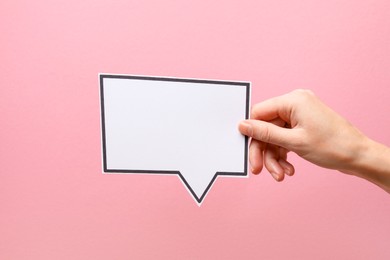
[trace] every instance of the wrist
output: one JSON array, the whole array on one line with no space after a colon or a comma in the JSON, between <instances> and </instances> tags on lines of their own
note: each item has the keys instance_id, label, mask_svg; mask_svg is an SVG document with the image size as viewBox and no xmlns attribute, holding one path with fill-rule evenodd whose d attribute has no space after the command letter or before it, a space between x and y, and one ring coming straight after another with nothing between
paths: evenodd
<instances>
[{"instance_id":1,"label":"wrist","mask_svg":"<svg viewBox=\"0 0 390 260\"><path fill-rule=\"evenodd\" d=\"M379 186L385 190L390 193L390 149L387 147L363 135L362 138L357 144L353 152L353 157L349 164L345 165L344 169L340 169L341 172L357 176L358 177L363 178Z\"/></svg>"}]
</instances>

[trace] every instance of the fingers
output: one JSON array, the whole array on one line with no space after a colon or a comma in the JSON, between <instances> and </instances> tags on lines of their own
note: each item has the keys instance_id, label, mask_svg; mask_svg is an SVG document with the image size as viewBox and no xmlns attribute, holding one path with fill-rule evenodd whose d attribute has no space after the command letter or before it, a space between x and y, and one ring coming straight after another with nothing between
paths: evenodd
<instances>
[{"instance_id":1,"label":"fingers","mask_svg":"<svg viewBox=\"0 0 390 260\"><path fill-rule=\"evenodd\" d=\"M288 150L287 150L283 148L279 147L279 157L280 155L279 162L282 167L283 167L286 175L290 176L294 175L295 171L294 166L287 161L287 156Z\"/></svg>"},{"instance_id":2,"label":"fingers","mask_svg":"<svg viewBox=\"0 0 390 260\"><path fill-rule=\"evenodd\" d=\"M239 129L242 134L246 135L255 139L263 142L272 144L283 147L289 150L294 150L294 146L299 140L299 135L298 137L293 129L289 129L277 126L271 123L258 120L244 120L239 125Z\"/></svg>"},{"instance_id":3,"label":"fingers","mask_svg":"<svg viewBox=\"0 0 390 260\"><path fill-rule=\"evenodd\" d=\"M315 99L318 104L318 100L312 91L303 89L298 89L284 95L272 98L264 101L253 106L251 112L251 118L259 120L268 121L279 117L288 123L294 125L293 115L293 111L305 104L309 103L311 100Z\"/></svg>"},{"instance_id":4,"label":"fingers","mask_svg":"<svg viewBox=\"0 0 390 260\"><path fill-rule=\"evenodd\" d=\"M295 169L293 165L291 164L286 160L282 158L281 157L278 161L281 166L283 167L284 171L285 174L289 176L293 176L295 172Z\"/></svg>"},{"instance_id":5,"label":"fingers","mask_svg":"<svg viewBox=\"0 0 390 260\"><path fill-rule=\"evenodd\" d=\"M287 158L287 151L284 149L277 146L271 144L267 144L267 145L264 152L264 164L267 169L271 174L276 181L281 181L284 179L285 175L291 176L294 174L295 170L292 164L291 164L286 160Z\"/></svg>"},{"instance_id":6,"label":"fingers","mask_svg":"<svg viewBox=\"0 0 390 260\"><path fill-rule=\"evenodd\" d=\"M279 149L278 147L274 145L268 144L264 152L264 164L267 169L276 181L282 181L284 178L284 168L280 165L279 160Z\"/></svg>"},{"instance_id":7,"label":"fingers","mask_svg":"<svg viewBox=\"0 0 390 260\"><path fill-rule=\"evenodd\" d=\"M254 139L252 139L249 149L249 159L252 173L257 174L259 174L261 171L263 167L263 153L265 146L265 144L264 143Z\"/></svg>"},{"instance_id":8,"label":"fingers","mask_svg":"<svg viewBox=\"0 0 390 260\"><path fill-rule=\"evenodd\" d=\"M276 118L281 118L286 122L290 122L290 117L292 109L292 105L289 98L286 98L286 95L283 96L275 97L256 104L252 107L251 114L251 118L254 119L266 121L270 121Z\"/></svg>"},{"instance_id":9,"label":"fingers","mask_svg":"<svg viewBox=\"0 0 390 260\"><path fill-rule=\"evenodd\" d=\"M299 111L308 112L302 108L303 104L310 104L315 96L312 92L305 90L296 90L285 95L269 99L253 106L251 113L251 119L243 121L239 124L239 131L243 134L252 138L252 143L250 149L250 161L252 166L252 170L255 174L260 172L263 164L277 181L282 181L286 175L292 176L295 171L294 166L287 161L287 151L293 151L301 155L305 145L305 138L306 134L305 129L302 129L302 115Z\"/></svg>"},{"instance_id":10,"label":"fingers","mask_svg":"<svg viewBox=\"0 0 390 260\"><path fill-rule=\"evenodd\" d=\"M251 166L251 170L253 174L259 174L262 170L263 164L267 163L267 169L277 181L281 181L284 177L279 176L285 174L292 177L295 171L294 166L287 161L287 150L273 145L268 145L268 146L264 143L254 139L252 139L249 150L249 158ZM263 155L265 150L267 150L267 159ZM277 165L279 163L280 167ZM275 172L273 174L270 172Z\"/></svg>"},{"instance_id":11,"label":"fingers","mask_svg":"<svg viewBox=\"0 0 390 260\"><path fill-rule=\"evenodd\" d=\"M240 123L239 129L242 134L252 137L251 144L249 150L250 153L249 158L252 169L251 169L254 174L259 174L261 171L264 165L276 181L282 181L286 175L291 176L294 174L295 170L292 164L287 161L287 152L292 140L294 140L292 129L287 129L283 127L285 125L285 121L278 117L266 122L255 120L246 120Z\"/></svg>"}]
</instances>

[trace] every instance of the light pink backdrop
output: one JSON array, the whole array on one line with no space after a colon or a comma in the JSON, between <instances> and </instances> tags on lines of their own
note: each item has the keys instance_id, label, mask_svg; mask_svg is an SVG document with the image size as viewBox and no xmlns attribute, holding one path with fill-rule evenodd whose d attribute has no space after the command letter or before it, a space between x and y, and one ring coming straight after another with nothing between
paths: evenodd
<instances>
[{"instance_id":1,"label":"light pink backdrop","mask_svg":"<svg viewBox=\"0 0 390 260\"><path fill-rule=\"evenodd\" d=\"M197 206L177 176L101 175L101 159L98 80L99 72L253 81L252 103L299 88L310 88L326 102L374 139L390 145L389 99L390 95L390 2L386 0L349 0L305 1L301 0L205 1L91 1L32 1L2 0L0 8L0 259L358 259L390 259L390 196L376 186L359 179L316 167L291 154L297 170L296 175L282 183L275 183L267 172L247 179L219 178L201 207Z\"/></svg>"}]
</instances>

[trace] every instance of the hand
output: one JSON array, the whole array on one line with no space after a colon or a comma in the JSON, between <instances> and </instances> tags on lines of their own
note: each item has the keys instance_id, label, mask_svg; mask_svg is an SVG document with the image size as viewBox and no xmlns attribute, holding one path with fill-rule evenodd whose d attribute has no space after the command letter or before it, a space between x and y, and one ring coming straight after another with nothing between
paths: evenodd
<instances>
[{"instance_id":1,"label":"hand","mask_svg":"<svg viewBox=\"0 0 390 260\"><path fill-rule=\"evenodd\" d=\"M251 113L251 119L241 122L239 126L240 133L252 137L249 158L253 173L257 174L261 172L263 164L278 182L283 180L285 175L294 175L294 166L287 161L287 152L293 151L303 158L317 165L346 172L351 171L351 166L363 156L362 152L370 140L347 121L320 101L310 90L296 90L290 93L264 101L253 106Z\"/></svg>"}]
</instances>

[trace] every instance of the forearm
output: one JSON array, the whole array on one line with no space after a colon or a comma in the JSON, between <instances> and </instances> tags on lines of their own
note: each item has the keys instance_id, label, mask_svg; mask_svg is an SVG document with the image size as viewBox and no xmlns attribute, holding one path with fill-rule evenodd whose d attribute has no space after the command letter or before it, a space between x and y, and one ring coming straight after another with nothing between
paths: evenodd
<instances>
[{"instance_id":1,"label":"forearm","mask_svg":"<svg viewBox=\"0 0 390 260\"><path fill-rule=\"evenodd\" d=\"M389 193L390 193L390 148L386 146L376 142L368 138L366 138L363 142L360 148L356 152L356 157L350 165L345 168L347 169L341 169L342 172L354 175L365 179L377 185Z\"/></svg>"}]
</instances>

